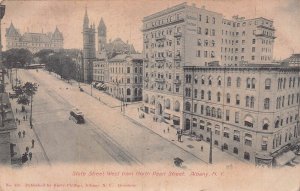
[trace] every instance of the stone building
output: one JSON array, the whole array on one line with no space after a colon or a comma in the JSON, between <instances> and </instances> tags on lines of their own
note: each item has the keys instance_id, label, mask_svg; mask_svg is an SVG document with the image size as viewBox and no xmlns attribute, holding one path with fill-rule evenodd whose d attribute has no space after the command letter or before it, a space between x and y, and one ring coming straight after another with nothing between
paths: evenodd
<instances>
[{"instance_id":1,"label":"stone building","mask_svg":"<svg viewBox=\"0 0 300 191\"><path fill-rule=\"evenodd\" d=\"M152 115L161 120L181 128L183 127L182 119L183 97L183 66L210 66L215 64L236 66L234 65L257 63L266 64L271 62L273 53L274 33L273 21L263 18L247 19L235 15L232 20L225 19L222 14L210 11L204 7L200 8L183 3L148 16L143 19L143 36L144 46L143 50L144 58L144 82L143 86L144 106L144 111Z\"/></svg>"},{"instance_id":2,"label":"stone building","mask_svg":"<svg viewBox=\"0 0 300 191\"><path fill-rule=\"evenodd\" d=\"M208 142L212 141L213 145L241 159L258 164L277 165L283 165L288 162L290 153L285 153L290 147L300 141L299 111L300 101L300 78L299 76L300 68L292 66L269 64L264 65L254 64L241 66L235 66L231 67L221 66L204 67L198 66L186 66L184 69L185 76L184 81L184 103L183 112L184 130L188 131L193 135L203 140ZM212 137L210 137L210 131L212 131Z\"/></svg>"},{"instance_id":3,"label":"stone building","mask_svg":"<svg viewBox=\"0 0 300 191\"><path fill-rule=\"evenodd\" d=\"M39 33L25 32L22 36L18 29L17 30L14 26L12 22L9 27L6 31L5 38L6 36L6 50L12 49L15 48L22 48L30 50L33 54L43 49L51 49L56 51L60 49L63 49L64 41L63 35L56 26L54 33L48 32L50 33Z\"/></svg>"},{"instance_id":4,"label":"stone building","mask_svg":"<svg viewBox=\"0 0 300 191\"><path fill-rule=\"evenodd\" d=\"M141 54L129 54L131 55L123 54L119 54L108 61L109 77L108 87L107 92L112 96L124 101L129 102L138 101L142 100L142 88L143 66L143 59Z\"/></svg>"}]
</instances>

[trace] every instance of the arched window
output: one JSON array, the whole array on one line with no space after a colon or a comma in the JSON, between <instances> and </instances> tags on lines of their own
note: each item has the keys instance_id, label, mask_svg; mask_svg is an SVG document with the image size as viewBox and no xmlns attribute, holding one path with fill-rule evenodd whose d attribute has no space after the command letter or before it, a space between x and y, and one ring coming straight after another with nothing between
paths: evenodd
<instances>
[{"instance_id":1,"label":"arched window","mask_svg":"<svg viewBox=\"0 0 300 191\"><path fill-rule=\"evenodd\" d=\"M251 86L251 79L249 78L247 78L246 83L247 83L246 86L248 88L252 87Z\"/></svg>"},{"instance_id":2,"label":"arched window","mask_svg":"<svg viewBox=\"0 0 300 191\"><path fill-rule=\"evenodd\" d=\"M185 106L185 110L188 111L192 110L191 109L191 104L188 102L186 102Z\"/></svg>"},{"instance_id":3,"label":"arched window","mask_svg":"<svg viewBox=\"0 0 300 191\"><path fill-rule=\"evenodd\" d=\"M212 117L216 117L216 109L213 107L211 112L212 116Z\"/></svg>"},{"instance_id":4,"label":"arched window","mask_svg":"<svg viewBox=\"0 0 300 191\"><path fill-rule=\"evenodd\" d=\"M264 108L265 110L269 110L270 106L270 99L269 98L265 98L264 101Z\"/></svg>"},{"instance_id":5,"label":"arched window","mask_svg":"<svg viewBox=\"0 0 300 191\"><path fill-rule=\"evenodd\" d=\"M275 122L275 128L278 128L279 126L279 120L278 118Z\"/></svg>"},{"instance_id":6,"label":"arched window","mask_svg":"<svg viewBox=\"0 0 300 191\"><path fill-rule=\"evenodd\" d=\"M244 159L246 160L250 160L250 154L247 152L245 152L244 155Z\"/></svg>"},{"instance_id":7,"label":"arched window","mask_svg":"<svg viewBox=\"0 0 300 191\"><path fill-rule=\"evenodd\" d=\"M208 105L206 108L206 115L209 116L210 116L210 107Z\"/></svg>"},{"instance_id":8,"label":"arched window","mask_svg":"<svg viewBox=\"0 0 300 191\"><path fill-rule=\"evenodd\" d=\"M250 108L254 108L254 102L255 100L253 96L252 95L250 102Z\"/></svg>"},{"instance_id":9,"label":"arched window","mask_svg":"<svg viewBox=\"0 0 300 191\"><path fill-rule=\"evenodd\" d=\"M201 84L204 85L205 85L205 77L203 75L201 78Z\"/></svg>"},{"instance_id":10,"label":"arched window","mask_svg":"<svg viewBox=\"0 0 300 191\"><path fill-rule=\"evenodd\" d=\"M217 101L220 102L221 100L221 93L219 91L217 94Z\"/></svg>"},{"instance_id":11,"label":"arched window","mask_svg":"<svg viewBox=\"0 0 300 191\"><path fill-rule=\"evenodd\" d=\"M226 97L227 103L230 103L230 94L228 92Z\"/></svg>"},{"instance_id":12,"label":"arched window","mask_svg":"<svg viewBox=\"0 0 300 191\"><path fill-rule=\"evenodd\" d=\"M201 99L204 99L204 90L201 90Z\"/></svg>"},{"instance_id":13,"label":"arched window","mask_svg":"<svg viewBox=\"0 0 300 191\"><path fill-rule=\"evenodd\" d=\"M283 89L285 89L286 79L287 78L284 78L283 85Z\"/></svg>"},{"instance_id":14,"label":"arched window","mask_svg":"<svg viewBox=\"0 0 300 191\"><path fill-rule=\"evenodd\" d=\"M251 83L251 88L254 89L255 89L255 85L256 81L255 78L252 78Z\"/></svg>"},{"instance_id":15,"label":"arched window","mask_svg":"<svg viewBox=\"0 0 300 191\"><path fill-rule=\"evenodd\" d=\"M198 82L198 76L196 74L194 78L194 83L197 84Z\"/></svg>"},{"instance_id":16,"label":"arched window","mask_svg":"<svg viewBox=\"0 0 300 191\"><path fill-rule=\"evenodd\" d=\"M199 97L197 96L198 94L198 90L196 89L194 89L194 98L195 98Z\"/></svg>"},{"instance_id":17,"label":"arched window","mask_svg":"<svg viewBox=\"0 0 300 191\"><path fill-rule=\"evenodd\" d=\"M218 86L221 86L221 77L219 75L218 80Z\"/></svg>"},{"instance_id":18,"label":"arched window","mask_svg":"<svg viewBox=\"0 0 300 191\"><path fill-rule=\"evenodd\" d=\"M208 85L212 85L212 78L213 77L209 76L208 81Z\"/></svg>"},{"instance_id":19,"label":"arched window","mask_svg":"<svg viewBox=\"0 0 300 191\"><path fill-rule=\"evenodd\" d=\"M252 146L252 135L247 133L245 135L245 145Z\"/></svg>"},{"instance_id":20,"label":"arched window","mask_svg":"<svg viewBox=\"0 0 300 191\"><path fill-rule=\"evenodd\" d=\"M227 86L230 87L231 85L231 77L227 77Z\"/></svg>"},{"instance_id":21,"label":"arched window","mask_svg":"<svg viewBox=\"0 0 300 191\"><path fill-rule=\"evenodd\" d=\"M134 96L137 97L138 95L138 89L136 87L134 90Z\"/></svg>"},{"instance_id":22,"label":"arched window","mask_svg":"<svg viewBox=\"0 0 300 191\"><path fill-rule=\"evenodd\" d=\"M265 80L265 90L270 90L271 88L271 78L270 80L269 78Z\"/></svg>"},{"instance_id":23,"label":"arched window","mask_svg":"<svg viewBox=\"0 0 300 191\"><path fill-rule=\"evenodd\" d=\"M238 88L240 87L241 83L241 78L239 77L237 77L237 82L236 80L237 84L236 84Z\"/></svg>"},{"instance_id":24,"label":"arched window","mask_svg":"<svg viewBox=\"0 0 300 191\"><path fill-rule=\"evenodd\" d=\"M262 129L264 130L268 130L269 124L269 120L268 119L264 119L263 121L263 125Z\"/></svg>"},{"instance_id":25,"label":"arched window","mask_svg":"<svg viewBox=\"0 0 300 191\"><path fill-rule=\"evenodd\" d=\"M127 91L127 95L131 95L131 91L128 87Z\"/></svg>"},{"instance_id":26,"label":"arched window","mask_svg":"<svg viewBox=\"0 0 300 191\"><path fill-rule=\"evenodd\" d=\"M180 111L180 103L177 101L175 101L174 108L175 111L178 112Z\"/></svg>"},{"instance_id":27,"label":"arched window","mask_svg":"<svg viewBox=\"0 0 300 191\"><path fill-rule=\"evenodd\" d=\"M208 100L211 100L211 91L208 91Z\"/></svg>"}]
</instances>

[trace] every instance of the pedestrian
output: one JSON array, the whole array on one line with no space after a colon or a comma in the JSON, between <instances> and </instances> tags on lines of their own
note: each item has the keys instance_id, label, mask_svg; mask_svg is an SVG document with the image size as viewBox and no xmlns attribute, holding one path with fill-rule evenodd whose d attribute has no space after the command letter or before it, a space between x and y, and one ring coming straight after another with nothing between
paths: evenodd
<instances>
[{"instance_id":1,"label":"pedestrian","mask_svg":"<svg viewBox=\"0 0 300 191\"><path fill-rule=\"evenodd\" d=\"M25 116L23 116L23 121L25 121Z\"/></svg>"},{"instance_id":2,"label":"pedestrian","mask_svg":"<svg viewBox=\"0 0 300 191\"><path fill-rule=\"evenodd\" d=\"M203 153L203 146L201 146L201 150Z\"/></svg>"},{"instance_id":3,"label":"pedestrian","mask_svg":"<svg viewBox=\"0 0 300 191\"><path fill-rule=\"evenodd\" d=\"M34 139L32 139L32 148L34 148L34 143L35 143Z\"/></svg>"},{"instance_id":4,"label":"pedestrian","mask_svg":"<svg viewBox=\"0 0 300 191\"><path fill-rule=\"evenodd\" d=\"M23 139L25 136L25 130L23 130Z\"/></svg>"},{"instance_id":5,"label":"pedestrian","mask_svg":"<svg viewBox=\"0 0 300 191\"><path fill-rule=\"evenodd\" d=\"M29 151L29 147L27 145L26 149L26 153L30 152Z\"/></svg>"},{"instance_id":6,"label":"pedestrian","mask_svg":"<svg viewBox=\"0 0 300 191\"><path fill-rule=\"evenodd\" d=\"M19 138L21 138L21 131L19 131L18 134Z\"/></svg>"},{"instance_id":7,"label":"pedestrian","mask_svg":"<svg viewBox=\"0 0 300 191\"><path fill-rule=\"evenodd\" d=\"M29 153L29 158L30 162L32 158L32 153L30 151Z\"/></svg>"},{"instance_id":8,"label":"pedestrian","mask_svg":"<svg viewBox=\"0 0 300 191\"><path fill-rule=\"evenodd\" d=\"M169 134L169 126L167 129L167 130Z\"/></svg>"}]
</instances>

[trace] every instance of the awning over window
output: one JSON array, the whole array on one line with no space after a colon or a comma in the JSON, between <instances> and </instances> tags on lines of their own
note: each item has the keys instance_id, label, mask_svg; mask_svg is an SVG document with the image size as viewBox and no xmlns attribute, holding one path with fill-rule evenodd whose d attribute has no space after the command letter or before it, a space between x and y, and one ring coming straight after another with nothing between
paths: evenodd
<instances>
[{"instance_id":1,"label":"awning over window","mask_svg":"<svg viewBox=\"0 0 300 191\"><path fill-rule=\"evenodd\" d=\"M245 139L250 140L252 140L252 136L250 134L246 134L245 137Z\"/></svg>"},{"instance_id":2,"label":"awning over window","mask_svg":"<svg viewBox=\"0 0 300 191\"><path fill-rule=\"evenodd\" d=\"M291 151L289 151L285 153L275 159L276 161L277 166L282 166L286 164L295 158L297 156Z\"/></svg>"},{"instance_id":3,"label":"awning over window","mask_svg":"<svg viewBox=\"0 0 300 191\"><path fill-rule=\"evenodd\" d=\"M239 136L240 134L240 132L238 131L234 131L234 135L235 135Z\"/></svg>"},{"instance_id":4,"label":"awning over window","mask_svg":"<svg viewBox=\"0 0 300 191\"><path fill-rule=\"evenodd\" d=\"M177 116L175 116L173 115L172 119L176 121L180 121L180 118Z\"/></svg>"},{"instance_id":5,"label":"awning over window","mask_svg":"<svg viewBox=\"0 0 300 191\"><path fill-rule=\"evenodd\" d=\"M269 121L266 119L264 119L263 122L263 124L269 124Z\"/></svg>"},{"instance_id":6,"label":"awning over window","mask_svg":"<svg viewBox=\"0 0 300 191\"><path fill-rule=\"evenodd\" d=\"M246 121L250 123L253 123L253 121L252 117L248 116L245 118L245 122Z\"/></svg>"}]
</instances>

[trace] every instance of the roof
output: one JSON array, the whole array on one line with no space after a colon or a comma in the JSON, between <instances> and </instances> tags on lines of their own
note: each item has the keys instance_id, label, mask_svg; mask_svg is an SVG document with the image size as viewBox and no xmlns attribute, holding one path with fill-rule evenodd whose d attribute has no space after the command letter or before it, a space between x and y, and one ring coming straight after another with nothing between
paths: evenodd
<instances>
[{"instance_id":1,"label":"roof","mask_svg":"<svg viewBox=\"0 0 300 191\"><path fill-rule=\"evenodd\" d=\"M285 64L299 64L300 66L300 54L293 54L288 58L283 60L282 62Z\"/></svg>"},{"instance_id":2,"label":"roof","mask_svg":"<svg viewBox=\"0 0 300 191\"><path fill-rule=\"evenodd\" d=\"M20 36L19 32L18 31L14 26L12 22L11 23L9 27L9 28L6 29L6 36Z\"/></svg>"},{"instance_id":3,"label":"roof","mask_svg":"<svg viewBox=\"0 0 300 191\"><path fill-rule=\"evenodd\" d=\"M108 61L114 62L112 61L125 61L127 57L131 57L133 61L134 60L143 60L143 55L141 54L129 54L131 55L125 54L121 54L117 55Z\"/></svg>"},{"instance_id":4,"label":"roof","mask_svg":"<svg viewBox=\"0 0 300 191\"><path fill-rule=\"evenodd\" d=\"M132 44L130 44L126 43L119 38L116 38L115 40L109 43L105 46L105 49L107 53L108 58L111 58L118 54L130 53L135 54L136 52Z\"/></svg>"},{"instance_id":5,"label":"roof","mask_svg":"<svg viewBox=\"0 0 300 191\"><path fill-rule=\"evenodd\" d=\"M63 35L62 34L57 27L56 28L52 36L52 39L61 40L63 40Z\"/></svg>"}]
</instances>

